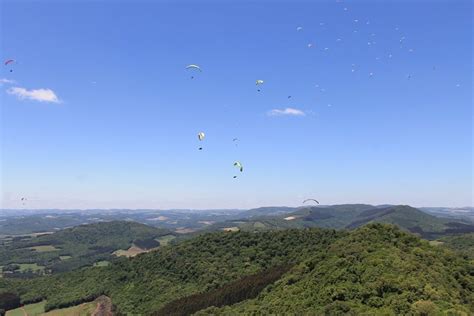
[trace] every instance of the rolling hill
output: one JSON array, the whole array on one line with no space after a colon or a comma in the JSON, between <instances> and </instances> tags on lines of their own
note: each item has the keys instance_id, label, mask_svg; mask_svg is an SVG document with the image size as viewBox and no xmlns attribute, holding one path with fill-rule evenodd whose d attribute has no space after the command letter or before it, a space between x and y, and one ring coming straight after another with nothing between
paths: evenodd
<instances>
[{"instance_id":1,"label":"rolling hill","mask_svg":"<svg viewBox=\"0 0 474 316\"><path fill-rule=\"evenodd\" d=\"M131 314L184 315L190 310L204 314L282 314L389 314L451 313L456 316L474 312L474 279L472 262L443 247L437 247L392 225L370 224L352 231L340 231L319 228L282 230L256 233L240 232L216 232L201 235L186 241L129 259L118 260L104 268L88 268L30 280L0 280L0 291L18 294L24 303L46 300L46 310L76 305L103 295L109 296L120 312Z\"/></svg>"},{"instance_id":2,"label":"rolling hill","mask_svg":"<svg viewBox=\"0 0 474 316\"><path fill-rule=\"evenodd\" d=\"M140 223L120 221L111 221L78 226L62 230L52 234L33 236L14 237L9 239L4 239L0 249L0 265L3 269L4 276L11 277L28 277L40 274L54 273L71 270L105 260L110 260L114 258L113 252L120 249L126 250L134 245L143 249L154 248L160 246L157 240L160 236L171 235L169 230L151 227Z\"/></svg>"},{"instance_id":3,"label":"rolling hill","mask_svg":"<svg viewBox=\"0 0 474 316\"><path fill-rule=\"evenodd\" d=\"M274 230L292 228L301 228L316 227L340 229L353 229L371 223L381 223L394 224L405 230L418 234L422 237L428 239L435 239L447 235L461 234L474 232L474 225L468 222L459 221L449 218L441 218L428 214L417 209L406 205L386 206L376 206L361 204L347 204L343 205L308 207L302 207L293 212L282 215L274 216L256 216L248 218L226 221L209 226L207 230L216 230L237 229L245 231L259 231Z\"/></svg>"}]
</instances>

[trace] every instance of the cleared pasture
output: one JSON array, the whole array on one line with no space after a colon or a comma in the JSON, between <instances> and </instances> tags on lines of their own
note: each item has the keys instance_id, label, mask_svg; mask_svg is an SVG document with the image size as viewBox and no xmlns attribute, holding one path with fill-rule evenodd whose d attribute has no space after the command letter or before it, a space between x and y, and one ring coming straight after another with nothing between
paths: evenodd
<instances>
[{"instance_id":1,"label":"cleared pasture","mask_svg":"<svg viewBox=\"0 0 474 316\"><path fill-rule=\"evenodd\" d=\"M155 239L157 241L160 243L160 246L165 246L174 239L177 237L173 235L166 235Z\"/></svg>"}]
</instances>

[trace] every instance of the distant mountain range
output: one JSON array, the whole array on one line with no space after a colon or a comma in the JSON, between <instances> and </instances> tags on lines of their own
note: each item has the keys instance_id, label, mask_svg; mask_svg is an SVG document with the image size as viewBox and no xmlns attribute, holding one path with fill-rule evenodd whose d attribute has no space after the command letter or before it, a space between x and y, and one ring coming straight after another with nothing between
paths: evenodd
<instances>
[{"instance_id":1,"label":"distant mountain range","mask_svg":"<svg viewBox=\"0 0 474 316\"><path fill-rule=\"evenodd\" d=\"M474 224L466 220L457 220L450 218L442 218L431 215L413 207L401 205L397 206L376 206L360 204L341 205L299 208L289 213L287 208L263 208L246 212L254 216L235 220L231 220L214 224L205 230L214 230L218 229L227 230L261 231L268 230L294 228L317 227L341 229L353 229L371 223L386 223L396 225L407 231L418 234L423 238L434 239L446 235L474 232Z\"/></svg>"},{"instance_id":2,"label":"distant mountain range","mask_svg":"<svg viewBox=\"0 0 474 316\"><path fill-rule=\"evenodd\" d=\"M259 230L311 227L342 228L352 229L370 222L392 223L398 225L404 229L419 234L425 238L433 239L442 235L460 232L470 232L474 223L474 208L453 209L439 208L427 208L419 209L407 206L354 204L344 204L342 205L291 207L264 207L247 210L171 210L167 211L153 210L111 210L69 211L62 213L57 209L52 213L44 213L28 215L21 213L17 215L0 215L0 235L13 235L60 231L62 229L85 224L118 220L136 222L159 228L168 229L182 235L222 229L234 230L238 229L250 231Z\"/></svg>"}]
</instances>

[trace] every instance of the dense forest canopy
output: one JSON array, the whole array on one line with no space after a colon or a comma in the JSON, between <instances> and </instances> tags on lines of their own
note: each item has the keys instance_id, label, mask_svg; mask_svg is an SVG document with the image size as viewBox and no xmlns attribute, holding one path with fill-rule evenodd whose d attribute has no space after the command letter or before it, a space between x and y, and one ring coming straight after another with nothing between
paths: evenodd
<instances>
[{"instance_id":1,"label":"dense forest canopy","mask_svg":"<svg viewBox=\"0 0 474 316\"><path fill-rule=\"evenodd\" d=\"M24 281L1 280L3 290L19 294L24 303L47 299L47 310L68 306L91 300L103 294L110 296L120 312L143 314L157 312L174 301L190 295L211 293L215 298L219 291L229 291L232 283L265 270L288 264L293 267L278 280L267 286L258 296L227 307L204 309L200 313L220 313L225 314L237 312L335 313L339 312L364 313L386 313L390 314L417 313L425 309L442 312L452 311L460 314L474 311L474 267L472 262L444 247L434 246L394 226L382 224L371 224L352 231L337 231L330 229L292 229L257 233L241 232L220 232L210 233L130 259L120 259L107 267L82 269L66 273Z\"/></svg>"}]
</instances>

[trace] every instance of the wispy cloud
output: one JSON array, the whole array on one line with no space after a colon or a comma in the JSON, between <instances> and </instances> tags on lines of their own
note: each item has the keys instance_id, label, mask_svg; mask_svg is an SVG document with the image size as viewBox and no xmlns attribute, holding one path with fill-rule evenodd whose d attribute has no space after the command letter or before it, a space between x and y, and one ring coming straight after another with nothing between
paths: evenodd
<instances>
[{"instance_id":1,"label":"wispy cloud","mask_svg":"<svg viewBox=\"0 0 474 316\"><path fill-rule=\"evenodd\" d=\"M289 116L304 116L306 115L304 111L298 109L292 108L286 108L284 109L273 109L267 112L268 115L271 116L284 116L288 115Z\"/></svg>"},{"instance_id":2,"label":"wispy cloud","mask_svg":"<svg viewBox=\"0 0 474 316\"><path fill-rule=\"evenodd\" d=\"M61 102L55 93L55 92L50 89L36 89L28 90L24 88L20 87L12 87L7 90L7 93L17 96L21 100L27 99L42 102L60 103Z\"/></svg>"},{"instance_id":3,"label":"wispy cloud","mask_svg":"<svg viewBox=\"0 0 474 316\"><path fill-rule=\"evenodd\" d=\"M14 84L17 82L14 80L4 78L0 78L0 85L7 84Z\"/></svg>"}]
</instances>

